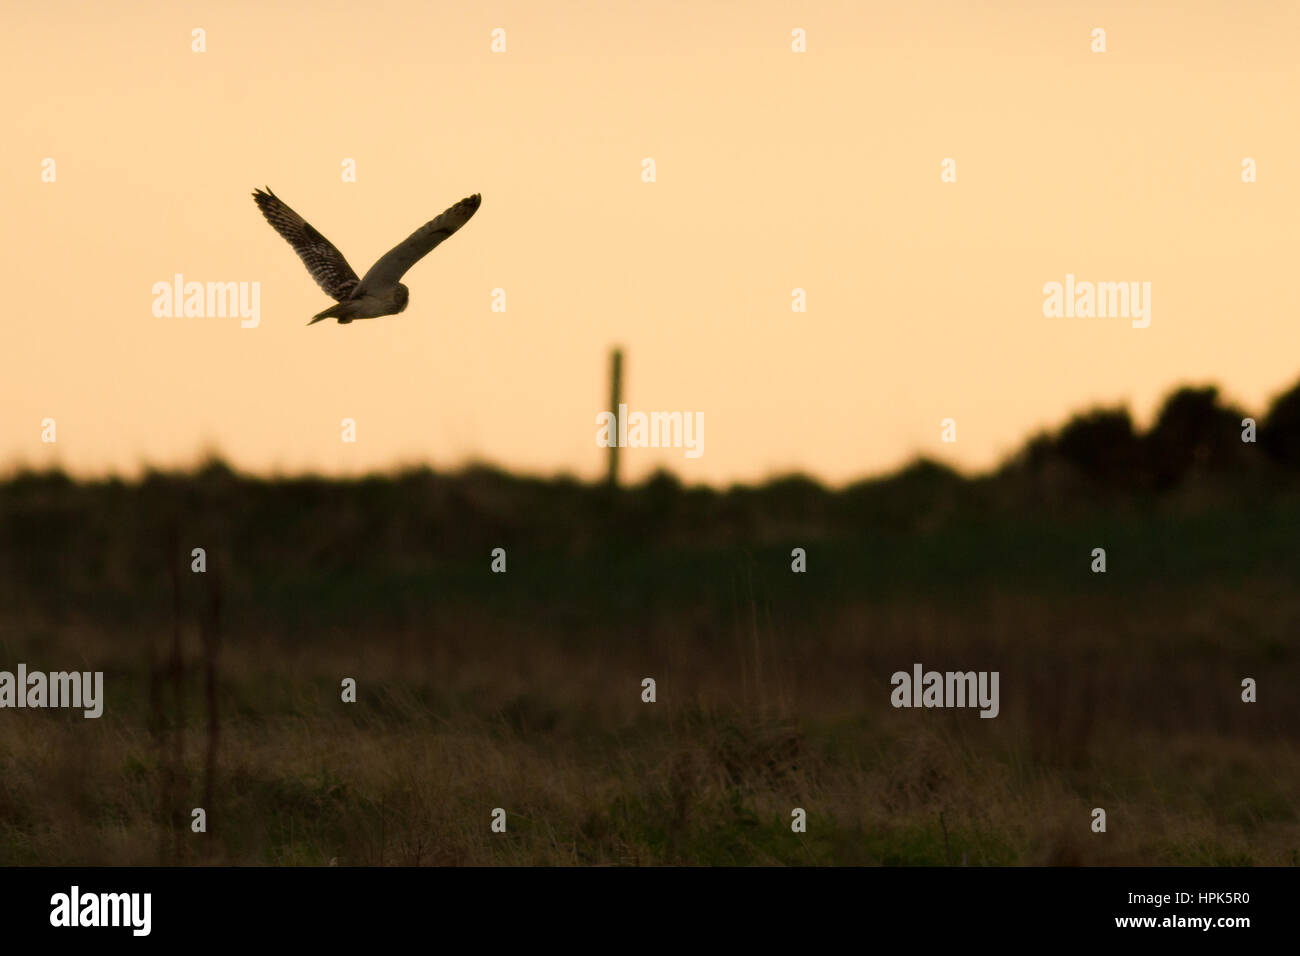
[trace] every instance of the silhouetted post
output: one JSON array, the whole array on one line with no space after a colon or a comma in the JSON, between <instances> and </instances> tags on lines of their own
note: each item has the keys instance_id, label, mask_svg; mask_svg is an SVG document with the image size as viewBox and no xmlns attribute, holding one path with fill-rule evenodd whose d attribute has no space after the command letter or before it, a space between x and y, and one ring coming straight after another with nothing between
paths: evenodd
<instances>
[{"instance_id":1,"label":"silhouetted post","mask_svg":"<svg viewBox=\"0 0 1300 956\"><path fill-rule=\"evenodd\" d=\"M621 399L622 359L623 355L621 349L615 348L611 356L611 386L610 409L614 415L616 423L612 441L609 448L607 483L611 491L618 487L618 466L619 454L617 421Z\"/></svg>"},{"instance_id":2,"label":"silhouetted post","mask_svg":"<svg viewBox=\"0 0 1300 956\"><path fill-rule=\"evenodd\" d=\"M209 610L207 616L201 619L201 634L205 659L205 685L208 714L208 743L205 770L204 807L210 818L213 813L215 780L219 734L219 720L217 690L218 655L220 635L221 601L221 571L219 563L214 563L214 567L208 571L209 593Z\"/></svg>"},{"instance_id":3,"label":"silhouetted post","mask_svg":"<svg viewBox=\"0 0 1300 956\"><path fill-rule=\"evenodd\" d=\"M168 666L172 689L174 714L172 732L172 765L168 775L168 816L174 836L174 859L180 859L183 850L181 824L181 779L184 774L185 749L184 742L185 705L184 694L184 660L182 651L181 624L182 607L179 564L181 560L177 525L173 522L169 530L169 564L173 601L173 626L170 659Z\"/></svg>"}]
</instances>

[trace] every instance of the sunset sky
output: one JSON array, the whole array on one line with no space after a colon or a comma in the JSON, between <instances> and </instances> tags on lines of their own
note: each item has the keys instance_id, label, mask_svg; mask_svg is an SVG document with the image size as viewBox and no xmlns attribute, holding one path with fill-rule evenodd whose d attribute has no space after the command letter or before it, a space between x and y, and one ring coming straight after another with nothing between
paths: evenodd
<instances>
[{"instance_id":1,"label":"sunset sky","mask_svg":"<svg viewBox=\"0 0 1300 956\"><path fill-rule=\"evenodd\" d=\"M1095 403L1128 403L1143 425L1173 386L1211 381L1252 412L1300 378L1300 294L1295 277L1300 178L1300 4L1290 2L1043 3L1039 2L673 2L54 3L11 5L1 41L7 112L0 175L9 299L0 358L0 467L60 465L85 476L189 464L210 449L247 471L352 473L421 462L443 470L477 459L527 473L599 475L596 414L606 407L608 350L626 349L625 400L633 410L703 412L704 455L689 460L680 449L628 449L623 458L631 478L665 465L686 480L725 483L800 469L833 483L890 470L923 453L972 471L992 466L1029 435ZM331 303L253 205L251 189L267 185L341 249L357 272L462 196L483 194L478 215L406 275L411 302L404 314L346 325L305 323ZM1070 275L1081 281L1151 282L1151 326L1135 330L1126 318L1044 318L1044 284ZM260 282L260 326L246 330L237 317L155 317L153 286L179 273L189 281ZM956 419L958 442L940 442L940 421ZM357 442L341 442L341 419L357 421ZM56 419L57 443L42 443L42 419ZM791 312L794 288L807 290L807 312ZM1256 160L1258 182L1242 183L1245 157ZM791 52L794 29L806 30L807 53ZM941 161L952 157L958 181L941 182ZM206 53L191 52L193 29L206 31ZM506 52L491 52L493 29L505 30ZM1106 53L1091 52L1096 27L1105 29ZM506 290L506 312L491 311L495 288ZM55 160L56 182L41 182L44 159ZM655 160L656 182L641 181L645 157ZM340 176L346 158L356 160L357 183Z\"/></svg>"}]
</instances>

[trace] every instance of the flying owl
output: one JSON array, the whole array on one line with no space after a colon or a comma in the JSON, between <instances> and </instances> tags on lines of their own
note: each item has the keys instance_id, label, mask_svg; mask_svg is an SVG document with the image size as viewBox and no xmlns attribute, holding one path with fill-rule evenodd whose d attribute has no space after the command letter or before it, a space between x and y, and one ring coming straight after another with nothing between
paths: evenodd
<instances>
[{"instance_id":1,"label":"flying owl","mask_svg":"<svg viewBox=\"0 0 1300 956\"><path fill-rule=\"evenodd\" d=\"M409 289L398 280L417 262L464 225L477 211L481 202L480 194L472 195L455 204L417 230L378 260L360 280L336 247L267 188L255 190L252 197L267 220L282 237L289 242L319 286L338 303L314 316L308 325L334 317L340 323L401 313L408 305Z\"/></svg>"}]
</instances>

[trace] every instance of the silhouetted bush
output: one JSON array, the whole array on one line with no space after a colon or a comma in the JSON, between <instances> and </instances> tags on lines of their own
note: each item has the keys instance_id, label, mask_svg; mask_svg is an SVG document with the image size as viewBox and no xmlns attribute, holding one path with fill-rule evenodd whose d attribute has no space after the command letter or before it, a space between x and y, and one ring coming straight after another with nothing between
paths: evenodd
<instances>
[{"instance_id":1,"label":"silhouetted bush","mask_svg":"<svg viewBox=\"0 0 1300 956\"><path fill-rule=\"evenodd\" d=\"M1109 487L1132 487L1141 481L1142 466L1140 443L1126 408L1098 409L1074 418L1063 427L1055 443L1056 453L1085 476L1097 483Z\"/></svg>"},{"instance_id":2,"label":"silhouetted bush","mask_svg":"<svg viewBox=\"0 0 1300 956\"><path fill-rule=\"evenodd\" d=\"M1259 443L1273 460L1289 468L1300 467L1300 383L1275 399L1260 427Z\"/></svg>"},{"instance_id":3,"label":"silhouetted bush","mask_svg":"<svg viewBox=\"0 0 1300 956\"><path fill-rule=\"evenodd\" d=\"M1242 463L1243 447L1240 437L1242 413L1236 409L1219 405L1217 388L1209 386L1200 388L1184 387L1169 396L1144 441L1147 466L1157 491L1177 486L1193 469L1218 472L1229 470Z\"/></svg>"}]
</instances>

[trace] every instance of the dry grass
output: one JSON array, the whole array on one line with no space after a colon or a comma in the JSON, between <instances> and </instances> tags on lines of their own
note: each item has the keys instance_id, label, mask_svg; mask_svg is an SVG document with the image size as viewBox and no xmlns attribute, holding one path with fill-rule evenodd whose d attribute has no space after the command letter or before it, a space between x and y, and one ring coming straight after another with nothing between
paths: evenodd
<instances>
[{"instance_id":1,"label":"dry grass","mask_svg":"<svg viewBox=\"0 0 1300 956\"><path fill-rule=\"evenodd\" d=\"M1291 632L1300 601L1284 584L1231 588L1145 598L1038 596L1003 590L949 603L904 598L840 603L797 619L740 590L737 613L721 627L705 608L651 611L626 630L576 636L562 622L482 608L449 610L426 626L326 634L311 643L226 626L215 688L222 720L212 796L204 798L207 716L202 632L190 619L180 630L185 731L176 795L167 796L173 733L151 733L149 647L167 647L170 625L116 630L66 612L49 621L30 611L0 620L0 659L40 669L103 669L107 674L104 718L35 711L0 711L0 864L757 864L1295 864L1300 846L1297 663ZM1002 673L1002 715L983 721L973 712L894 710L889 705L889 675L915 661L940 669L997 669ZM207 834L189 832L189 809L211 799ZM1239 703L1239 680L1260 679L1260 704ZM344 705L338 691L342 677L357 678L360 701ZM1090 832L1091 809L1107 809L1108 833ZM508 810L507 834L488 829L494 807ZM642 704L640 681L658 680L658 703ZM807 834L789 830L795 806L808 812Z\"/></svg>"}]
</instances>

